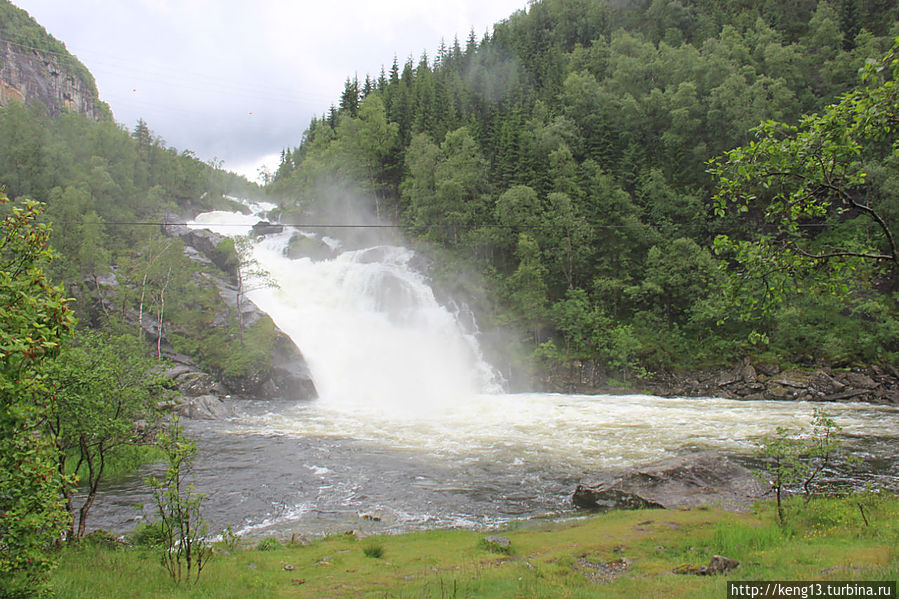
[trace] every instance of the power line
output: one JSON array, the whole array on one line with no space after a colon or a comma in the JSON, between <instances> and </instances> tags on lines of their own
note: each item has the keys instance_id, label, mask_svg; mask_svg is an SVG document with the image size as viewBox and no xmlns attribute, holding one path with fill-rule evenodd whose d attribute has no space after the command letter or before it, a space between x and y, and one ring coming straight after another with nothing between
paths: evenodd
<instances>
[{"instance_id":1,"label":"power line","mask_svg":"<svg viewBox=\"0 0 899 599\"><path fill-rule=\"evenodd\" d=\"M348 229L401 229L446 227L463 228L470 230L478 228L507 229L549 229L566 228L566 225L546 224L510 224L486 223L474 226L461 227L452 223L410 224L322 223L268 223L264 221L258 221L274 227L304 229L325 228ZM44 224L59 226L132 226L173 227L182 226L197 229L205 229L211 227L251 227L256 226L244 223L207 223L185 222L143 221L115 221L93 222L55 221L38 221ZM643 223L634 224L604 225L587 225L594 229L618 229L641 228L666 229L681 228L677 223L662 226ZM802 228L828 228L858 226L853 223L808 223L796 225Z\"/></svg>"}]
</instances>

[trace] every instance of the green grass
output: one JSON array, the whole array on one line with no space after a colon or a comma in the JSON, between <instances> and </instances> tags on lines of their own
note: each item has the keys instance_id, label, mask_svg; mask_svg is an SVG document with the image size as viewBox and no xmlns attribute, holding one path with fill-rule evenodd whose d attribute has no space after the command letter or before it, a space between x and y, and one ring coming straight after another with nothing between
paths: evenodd
<instances>
[{"instance_id":1,"label":"green grass","mask_svg":"<svg viewBox=\"0 0 899 599\"><path fill-rule=\"evenodd\" d=\"M116 448L107 458L103 473L103 479L106 483L113 482L134 475L142 466L163 461L165 456L162 450L153 445L123 445ZM85 484L88 479L88 470L85 463L76 473L73 468L77 462L77 452L72 450L67 457L67 474L76 474L79 481Z\"/></svg>"},{"instance_id":2,"label":"green grass","mask_svg":"<svg viewBox=\"0 0 899 599\"><path fill-rule=\"evenodd\" d=\"M726 595L726 580L895 580L899 571L899 497L862 497L817 499L807 506L791 501L787 526L779 527L771 505L760 506L755 513L732 513L710 509L615 512L565 521L523 522L502 531L515 549L509 556L489 551L482 541L489 533L458 530L439 530L373 537L360 541L351 535L334 535L304 546L289 544L258 552L245 543L214 556L196 584L173 585L159 564L158 554L146 548L115 548L91 546L64 549L51 583L59 599L116 597L145 598L361 597L384 598L498 598L679 597L720 599ZM671 574L671 569L687 563L706 564L715 553L739 560L742 566L728 575L704 577ZM866 527L857 503L863 503L869 523Z\"/></svg>"}]
</instances>

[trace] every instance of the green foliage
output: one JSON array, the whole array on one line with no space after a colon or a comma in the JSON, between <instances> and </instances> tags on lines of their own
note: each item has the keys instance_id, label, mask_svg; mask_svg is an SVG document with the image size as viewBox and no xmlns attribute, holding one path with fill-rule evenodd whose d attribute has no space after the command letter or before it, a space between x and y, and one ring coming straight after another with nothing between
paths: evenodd
<instances>
[{"instance_id":1,"label":"green foliage","mask_svg":"<svg viewBox=\"0 0 899 599\"><path fill-rule=\"evenodd\" d=\"M802 113L820 113L792 129L814 128L831 133L821 151L840 151L838 109L823 109L852 86L859 68L891 45L887 34L896 17L894 3L855 11L853 3L806 2L785 6L704 2L635 4L544 0L512 15L481 41L472 36L463 52L444 48L436 59L409 60L365 87L349 79L344 100L327 118L315 119L298 147L285 152L269 191L291 210L290 194L318 212L341 203L321 189L349 184L372 194L355 202L373 204L378 214L396 219L420 238L439 245L486 273L494 295L503 298L495 320L528 329L536 346L551 338L557 351L540 353L551 360L590 357L617 371L719 364L760 348L746 341L756 331L772 341L763 352L791 354L788 330L796 326L826 334L816 310L804 311L815 298L833 294L847 299L846 329L865 330L872 306L891 332L896 310L890 295L891 268L847 266L823 289L815 262L793 250L783 252L783 241L808 240L805 251L822 253L841 245L857 252L873 250L879 234L858 207L830 218L768 198L765 205L715 221L712 217L716 181L705 170L708 157L741 145L726 157L758 169L747 148L785 168L803 148L773 153L791 126L779 125L757 130L771 144L751 140L750 129L762 122L794 123ZM896 219L899 211L893 198L899 186L888 141L876 136L870 119L853 125L881 146L879 152L849 157L870 173L871 206ZM815 360L886 359L897 350L897 338L865 331L863 343L850 347L830 342L813 351ZM882 120L890 118L888 95L857 107ZM782 323L772 311L753 325L739 317L771 307L800 315ZM571 289L581 290L579 316L569 313ZM869 81L892 77L884 65L869 68ZM585 316L596 312L609 320L598 328ZM776 184L786 189L792 175L781 175ZM813 154L807 153L806 170L811 173ZM783 269L770 269L780 255ZM384 140L375 150L369 141Z\"/></svg>"},{"instance_id":2,"label":"green foliage","mask_svg":"<svg viewBox=\"0 0 899 599\"><path fill-rule=\"evenodd\" d=\"M84 471L85 477L77 481L85 485L88 494L79 508L75 504L75 487L68 487L63 491L72 523L68 538L75 542L84 535L88 514L106 473L107 462L140 443L148 443L147 434L159 414L159 406L164 398L165 381L157 371L159 363L146 355L147 347L131 335L116 336L84 329L70 339L56 360L47 366L46 377L51 383L53 402L47 428L56 447L60 472Z\"/></svg>"},{"instance_id":3,"label":"green foliage","mask_svg":"<svg viewBox=\"0 0 899 599\"><path fill-rule=\"evenodd\" d=\"M50 227L37 222L42 210L38 203L28 202L10 207L4 193L0 192L0 205L6 214L0 222L0 590L0 595L7 597L26 597L40 595L47 574L55 562L51 547L66 527L67 517L58 493L65 481L56 468L53 444L41 431L50 415L51 401L42 367L57 355L64 339L74 327L74 319L60 288L51 287L42 269L53 256L49 248Z\"/></svg>"},{"instance_id":4,"label":"green foliage","mask_svg":"<svg viewBox=\"0 0 899 599\"><path fill-rule=\"evenodd\" d=\"M130 533L129 537L132 543L137 546L155 549L166 547L169 541L168 532L164 527L164 523L160 520L140 524Z\"/></svg>"},{"instance_id":5,"label":"green foliage","mask_svg":"<svg viewBox=\"0 0 899 599\"><path fill-rule=\"evenodd\" d=\"M158 463L164 459L164 454L154 445L139 444L119 447L115 452L108 456L104 471L104 477L108 483L115 483L134 474L144 465ZM71 452L66 459L67 469L67 475L78 481L88 480L89 470L86 464L82 464L81 468L77 470L74 469L77 459L75 452Z\"/></svg>"},{"instance_id":6,"label":"green foliage","mask_svg":"<svg viewBox=\"0 0 899 599\"><path fill-rule=\"evenodd\" d=\"M187 477L197 450L195 443L184 435L182 427L175 421L169 426L168 430L159 434L157 441L159 447L165 451L168 461L166 475L161 479L151 475L146 481L152 489L156 511L162 530L163 542L159 547L162 563L176 585L183 580L190 581L192 574L196 583L211 556L211 545L206 541L207 525L200 511L204 499L203 495L196 492L192 484L187 483Z\"/></svg>"},{"instance_id":7,"label":"green foliage","mask_svg":"<svg viewBox=\"0 0 899 599\"><path fill-rule=\"evenodd\" d=\"M367 543L363 546L363 554L367 557L378 559L382 558L384 554L384 548L383 544L376 542L372 541Z\"/></svg>"},{"instance_id":8,"label":"green foliage","mask_svg":"<svg viewBox=\"0 0 899 599\"><path fill-rule=\"evenodd\" d=\"M256 550L261 551L272 551L284 548L283 547L283 544L277 539L273 537L266 537L258 542L256 545Z\"/></svg>"},{"instance_id":9,"label":"green foliage","mask_svg":"<svg viewBox=\"0 0 899 599\"><path fill-rule=\"evenodd\" d=\"M223 532L222 535L222 541L227 549L233 552L240 546L240 535L234 532L232 526L229 524Z\"/></svg>"},{"instance_id":10,"label":"green foliage","mask_svg":"<svg viewBox=\"0 0 899 599\"><path fill-rule=\"evenodd\" d=\"M811 275L816 283L830 292L848 295L848 282L862 265L870 261L888 276L899 266L899 251L894 236L895 223L889 221L895 199L867 181L866 164L891 158L894 151L893 121L899 108L899 98L893 77L899 73L899 62L895 57L898 45L880 61L867 63L862 87L843 96L839 103L827 107L822 113L804 116L797 127L768 120L752 131L757 139L710 162L710 172L718 178L715 210L718 215L743 214L755 221L758 230L745 238L719 235L715 242L717 252L731 257L740 267L733 276L739 280L730 286L737 289L746 282L763 289L760 299L753 299L745 309L766 312Z\"/></svg>"},{"instance_id":11,"label":"green foliage","mask_svg":"<svg viewBox=\"0 0 899 599\"><path fill-rule=\"evenodd\" d=\"M805 504L809 503L816 480L825 468L843 458L842 454L843 444L840 435L841 427L823 410L815 407L811 431L806 432L795 431L782 427L777 427L776 431L763 437L760 441L756 455L765 461L765 470L758 473L759 479L768 483L775 494L778 518L781 525L786 524L786 516L783 499L791 487L800 486L805 496Z\"/></svg>"}]
</instances>

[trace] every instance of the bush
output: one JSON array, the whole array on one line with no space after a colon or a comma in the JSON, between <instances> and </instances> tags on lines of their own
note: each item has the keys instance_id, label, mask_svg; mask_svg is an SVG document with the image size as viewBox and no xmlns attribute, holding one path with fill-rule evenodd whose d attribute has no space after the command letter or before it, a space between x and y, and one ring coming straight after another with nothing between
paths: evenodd
<instances>
[{"instance_id":1,"label":"bush","mask_svg":"<svg viewBox=\"0 0 899 599\"><path fill-rule=\"evenodd\" d=\"M137 546L152 548L163 546L167 543L167 536L161 521L156 521L138 525L133 532L129 535L132 543Z\"/></svg>"},{"instance_id":2,"label":"bush","mask_svg":"<svg viewBox=\"0 0 899 599\"><path fill-rule=\"evenodd\" d=\"M384 553L384 548L382 544L374 542L370 542L363 547L363 554L367 557L378 559L382 558Z\"/></svg>"},{"instance_id":3,"label":"bush","mask_svg":"<svg viewBox=\"0 0 899 599\"><path fill-rule=\"evenodd\" d=\"M273 537L270 537L263 539L255 546L258 551L272 551L284 548L283 547L282 543L277 539Z\"/></svg>"}]
</instances>

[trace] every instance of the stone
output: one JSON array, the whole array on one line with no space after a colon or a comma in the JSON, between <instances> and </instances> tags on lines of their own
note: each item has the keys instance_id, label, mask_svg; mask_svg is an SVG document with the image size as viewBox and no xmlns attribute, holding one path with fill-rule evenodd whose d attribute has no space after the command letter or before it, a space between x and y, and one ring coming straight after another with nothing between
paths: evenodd
<instances>
[{"instance_id":1,"label":"stone","mask_svg":"<svg viewBox=\"0 0 899 599\"><path fill-rule=\"evenodd\" d=\"M507 537L494 535L490 535L483 538L483 545L487 550L499 553L509 553L511 550L511 540Z\"/></svg>"},{"instance_id":2,"label":"stone","mask_svg":"<svg viewBox=\"0 0 899 599\"><path fill-rule=\"evenodd\" d=\"M287 257L294 260L301 258L309 258L314 261L320 261L330 259L334 257L335 253L334 249L324 241L316 237L297 232L293 234L289 241L285 252Z\"/></svg>"},{"instance_id":3,"label":"stone","mask_svg":"<svg viewBox=\"0 0 899 599\"><path fill-rule=\"evenodd\" d=\"M803 389L809 386L811 377L808 375L800 372L792 371L793 372L786 373L771 379L771 383L795 389Z\"/></svg>"},{"instance_id":4,"label":"stone","mask_svg":"<svg viewBox=\"0 0 899 599\"><path fill-rule=\"evenodd\" d=\"M230 401L226 401L214 395L202 395L204 396L195 397L181 403L176 406L175 411L184 417L193 419L204 420L209 420L224 419L234 417L233 407Z\"/></svg>"},{"instance_id":5,"label":"stone","mask_svg":"<svg viewBox=\"0 0 899 599\"><path fill-rule=\"evenodd\" d=\"M585 573L590 580L597 583L608 583L625 573L631 564L630 560L623 558L617 560L605 562L598 562L590 560L584 557L581 557L576 560L576 567Z\"/></svg>"},{"instance_id":6,"label":"stone","mask_svg":"<svg viewBox=\"0 0 899 599\"><path fill-rule=\"evenodd\" d=\"M573 503L578 507L592 509L688 508L707 505L733 510L745 510L765 492L755 475L747 469L724 456L711 452L678 458L673 458L610 475L597 482L578 485L572 497Z\"/></svg>"},{"instance_id":7,"label":"stone","mask_svg":"<svg viewBox=\"0 0 899 599\"><path fill-rule=\"evenodd\" d=\"M186 396L193 397L197 397L207 395L224 394L225 390L212 376L205 372L193 371L182 373L172 378L175 380L179 392Z\"/></svg>"},{"instance_id":8,"label":"stone","mask_svg":"<svg viewBox=\"0 0 899 599\"><path fill-rule=\"evenodd\" d=\"M278 234L283 232L284 226L280 224L274 224L267 221L259 221L251 227L251 234L257 237L272 234Z\"/></svg>"},{"instance_id":9,"label":"stone","mask_svg":"<svg viewBox=\"0 0 899 599\"><path fill-rule=\"evenodd\" d=\"M863 389L874 389L880 385L866 374L859 372L848 372L845 376L848 386Z\"/></svg>"},{"instance_id":10,"label":"stone","mask_svg":"<svg viewBox=\"0 0 899 599\"><path fill-rule=\"evenodd\" d=\"M576 506L589 509L663 509L665 506L630 491L614 488L615 483L600 483L594 486L578 484L572 497L572 501Z\"/></svg>"},{"instance_id":11,"label":"stone","mask_svg":"<svg viewBox=\"0 0 899 599\"><path fill-rule=\"evenodd\" d=\"M798 391L794 386L787 387L777 383L775 381L771 381L764 392L765 399L782 401L795 399Z\"/></svg>"},{"instance_id":12,"label":"stone","mask_svg":"<svg viewBox=\"0 0 899 599\"><path fill-rule=\"evenodd\" d=\"M757 382L757 372L753 365L750 362L748 358L747 358L742 361L740 368L740 377L743 382L749 384Z\"/></svg>"},{"instance_id":13,"label":"stone","mask_svg":"<svg viewBox=\"0 0 899 599\"><path fill-rule=\"evenodd\" d=\"M811 377L809 381L809 386L815 390L827 395L839 392L845 389L845 385L841 383L823 371L816 371Z\"/></svg>"},{"instance_id":14,"label":"stone","mask_svg":"<svg viewBox=\"0 0 899 599\"><path fill-rule=\"evenodd\" d=\"M713 555L708 565L684 564L673 569L672 572L678 574L703 575L710 575L725 574L739 567L740 563L739 561L719 555Z\"/></svg>"}]
</instances>

